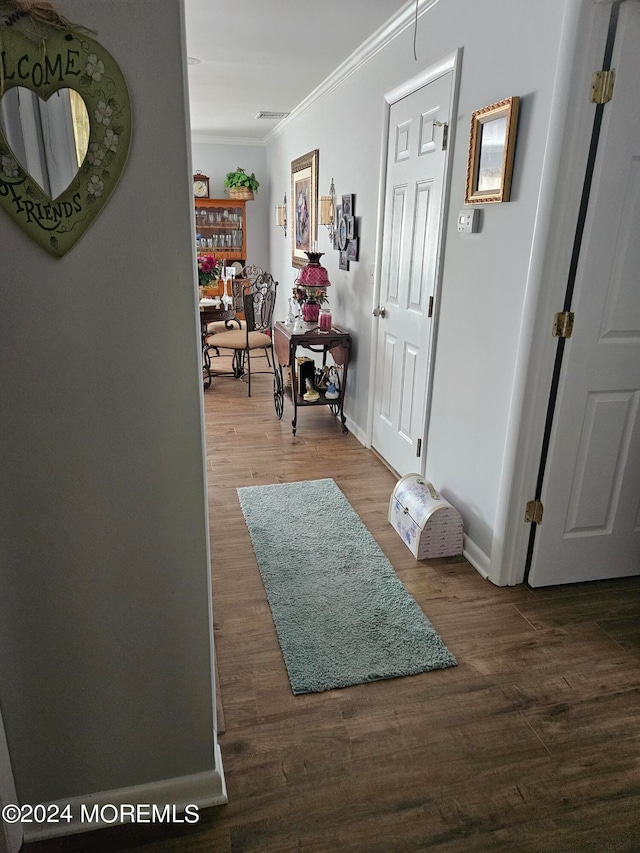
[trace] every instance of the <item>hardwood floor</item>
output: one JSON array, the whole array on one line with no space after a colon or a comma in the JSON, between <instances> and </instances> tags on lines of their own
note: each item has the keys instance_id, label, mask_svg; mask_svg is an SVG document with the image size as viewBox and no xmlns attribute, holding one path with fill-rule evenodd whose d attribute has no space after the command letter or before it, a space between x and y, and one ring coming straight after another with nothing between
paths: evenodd
<instances>
[{"instance_id":1,"label":"hardwood floor","mask_svg":"<svg viewBox=\"0 0 640 853\"><path fill-rule=\"evenodd\" d=\"M351 435L344 436L326 408L301 410L295 439L290 433L291 408L287 400L281 423L274 414L269 376L256 376L252 384L255 395L249 400L243 383L228 377L215 379L205 395L216 651L226 729L220 740L230 804L204 812L197 827L159 831L140 826L101 830L89 835L29 846L26 851L124 851L184 853L290 853L422 851L532 853L640 851L640 578L545 589L495 588L461 558L417 563L387 521L388 503L396 478ZM403 583L422 607L460 664L455 668L311 695L292 695L235 487L333 476L389 558Z\"/></svg>"}]
</instances>

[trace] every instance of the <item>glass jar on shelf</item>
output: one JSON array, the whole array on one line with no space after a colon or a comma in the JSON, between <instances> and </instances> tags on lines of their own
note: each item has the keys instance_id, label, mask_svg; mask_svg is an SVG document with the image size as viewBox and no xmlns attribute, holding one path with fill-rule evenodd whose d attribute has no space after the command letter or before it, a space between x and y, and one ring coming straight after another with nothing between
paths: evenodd
<instances>
[{"instance_id":1,"label":"glass jar on shelf","mask_svg":"<svg viewBox=\"0 0 640 853\"><path fill-rule=\"evenodd\" d=\"M330 332L332 327L332 319L331 308L325 307L321 309L319 315L319 332Z\"/></svg>"}]
</instances>

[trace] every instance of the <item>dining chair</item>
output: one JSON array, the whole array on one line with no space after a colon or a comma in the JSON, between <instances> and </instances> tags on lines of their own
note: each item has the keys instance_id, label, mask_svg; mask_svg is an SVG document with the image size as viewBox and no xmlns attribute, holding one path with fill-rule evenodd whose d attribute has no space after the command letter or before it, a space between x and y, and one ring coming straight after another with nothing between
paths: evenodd
<instances>
[{"instance_id":1,"label":"dining chair","mask_svg":"<svg viewBox=\"0 0 640 853\"><path fill-rule=\"evenodd\" d=\"M242 299L242 292L246 282L239 278L237 279L229 279L225 289L225 295L232 297L232 302L231 306L236 314L232 321L227 320L225 321L219 320L208 323L206 329L206 335L212 335L227 331L234 327L243 329L247 326L244 317Z\"/></svg>"},{"instance_id":2,"label":"dining chair","mask_svg":"<svg viewBox=\"0 0 640 853\"><path fill-rule=\"evenodd\" d=\"M247 373L248 396L251 396L252 359L259 357L265 357L268 369L252 371L274 374L274 358L272 325L278 284L271 275L259 267L252 265L243 269L238 281L233 281L233 306L237 313L244 313L245 328L217 333L209 339L210 348L217 350L229 350L233 352L233 374L239 378Z\"/></svg>"}]
</instances>

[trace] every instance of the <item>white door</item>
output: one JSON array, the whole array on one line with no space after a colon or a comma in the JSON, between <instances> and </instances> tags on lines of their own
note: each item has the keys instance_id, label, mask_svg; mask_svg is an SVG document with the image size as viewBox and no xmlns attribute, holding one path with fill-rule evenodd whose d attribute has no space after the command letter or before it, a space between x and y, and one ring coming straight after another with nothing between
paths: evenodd
<instances>
[{"instance_id":1,"label":"white door","mask_svg":"<svg viewBox=\"0 0 640 853\"><path fill-rule=\"evenodd\" d=\"M603 121L572 306L575 316L574 332L566 342L555 417L541 498L544 508L542 523L537 527L528 582L533 586L576 582L640 574L640 231L640 51L640 3L622 3L611 67L616 71L613 99L603 108Z\"/></svg>"},{"instance_id":2,"label":"white door","mask_svg":"<svg viewBox=\"0 0 640 853\"><path fill-rule=\"evenodd\" d=\"M391 105L388 141L383 245L376 358L372 446L399 475L421 470L420 447L423 438L428 397L432 320L429 316L430 299L434 292L438 264L446 158L445 142L451 104L453 72L449 71Z\"/></svg>"}]
</instances>

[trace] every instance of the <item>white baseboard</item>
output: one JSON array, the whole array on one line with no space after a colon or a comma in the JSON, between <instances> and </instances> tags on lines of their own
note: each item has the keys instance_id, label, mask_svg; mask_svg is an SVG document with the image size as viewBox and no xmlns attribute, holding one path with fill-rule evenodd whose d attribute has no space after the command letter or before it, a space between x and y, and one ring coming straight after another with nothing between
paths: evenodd
<instances>
[{"instance_id":1,"label":"white baseboard","mask_svg":"<svg viewBox=\"0 0 640 853\"><path fill-rule=\"evenodd\" d=\"M216 743L216 769L205 772L131 787L100 792L45 804L46 814L61 813L68 804L73 819L70 823L66 821L23 824L25 843L84 832L131 822L131 818L122 820L112 819L122 805L140 805L143 809L141 818L135 822L158 826L161 821L153 818L152 813L143 807L155 805L161 810L169 805L169 819L163 822L174 824L180 822L189 825L197 822L194 818L196 811L191 808L188 821L180 817L187 806L197 806L198 810L227 803L228 799L219 747ZM81 821L81 815L88 813L92 816L90 821ZM106 806L103 820L100 812Z\"/></svg>"},{"instance_id":2,"label":"white baseboard","mask_svg":"<svg viewBox=\"0 0 640 853\"><path fill-rule=\"evenodd\" d=\"M490 572L491 568L490 557L481 550L474 541L465 534L463 538L463 555L474 568L481 574L484 579L491 581Z\"/></svg>"},{"instance_id":3,"label":"white baseboard","mask_svg":"<svg viewBox=\"0 0 640 853\"><path fill-rule=\"evenodd\" d=\"M363 446L367 447L366 433L357 425L352 421L350 419L347 425L349 430L349 431Z\"/></svg>"}]
</instances>

